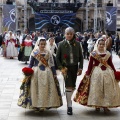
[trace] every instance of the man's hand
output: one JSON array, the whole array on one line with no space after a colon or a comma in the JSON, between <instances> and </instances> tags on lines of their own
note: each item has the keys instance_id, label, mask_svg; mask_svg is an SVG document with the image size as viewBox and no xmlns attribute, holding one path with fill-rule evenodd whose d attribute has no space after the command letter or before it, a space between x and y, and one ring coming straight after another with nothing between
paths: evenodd
<instances>
[{"instance_id":1,"label":"man's hand","mask_svg":"<svg viewBox=\"0 0 120 120\"><path fill-rule=\"evenodd\" d=\"M78 69L77 76L78 76L82 74L82 69Z\"/></svg>"},{"instance_id":2,"label":"man's hand","mask_svg":"<svg viewBox=\"0 0 120 120\"><path fill-rule=\"evenodd\" d=\"M62 74L65 75L67 74L67 68L65 67L61 69Z\"/></svg>"}]
</instances>

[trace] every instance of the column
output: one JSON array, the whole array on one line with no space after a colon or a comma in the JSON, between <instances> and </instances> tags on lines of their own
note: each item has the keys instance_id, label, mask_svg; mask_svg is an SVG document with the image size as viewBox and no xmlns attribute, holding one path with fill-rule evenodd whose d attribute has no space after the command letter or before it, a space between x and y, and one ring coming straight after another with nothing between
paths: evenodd
<instances>
[{"instance_id":1,"label":"column","mask_svg":"<svg viewBox=\"0 0 120 120\"><path fill-rule=\"evenodd\" d=\"M0 9L0 29L1 27L0 32L1 34L2 32L2 11Z\"/></svg>"},{"instance_id":2,"label":"column","mask_svg":"<svg viewBox=\"0 0 120 120\"><path fill-rule=\"evenodd\" d=\"M16 18L16 30L18 30L18 13L17 4L17 0L15 0L15 4L14 2L15 8L15 13L16 15L15 14Z\"/></svg>"},{"instance_id":3,"label":"column","mask_svg":"<svg viewBox=\"0 0 120 120\"><path fill-rule=\"evenodd\" d=\"M86 4L86 30L88 30L88 4Z\"/></svg>"},{"instance_id":4,"label":"column","mask_svg":"<svg viewBox=\"0 0 120 120\"><path fill-rule=\"evenodd\" d=\"M98 15L97 10L97 1L95 2L94 13L94 32L98 31L97 30L97 13Z\"/></svg>"},{"instance_id":5,"label":"column","mask_svg":"<svg viewBox=\"0 0 120 120\"><path fill-rule=\"evenodd\" d=\"M27 0L24 0L24 30L27 29Z\"/></svg>"}]
</instances>

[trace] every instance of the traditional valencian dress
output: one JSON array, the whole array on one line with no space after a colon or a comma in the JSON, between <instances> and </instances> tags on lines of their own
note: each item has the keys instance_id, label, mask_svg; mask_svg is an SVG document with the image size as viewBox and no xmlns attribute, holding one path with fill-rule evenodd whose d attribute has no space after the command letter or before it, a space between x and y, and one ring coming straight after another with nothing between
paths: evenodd
<instances>
[{"instance_id":1,"label":"traditional valencian dress","mask_svg":"<svg viewBox=\"0 0 120 120\"><path fill-rule=\"evenodd\" d=\"M82 84L79 85L76 96L75 95L74 101L79 103L83 105L85 105L91 107L106 107L111 108L120 106L120 88L118 83L116 79L115 80L115 76L114 72L116 71L112 62L111 55L107 50L104 54L102 54L97 51L93 51L91 54L89 63L87 73L86 71L86 75L90 76L90 81L89 92L87 101L81 101L84 95L85 98L85 93L82 97L81 95L79 91L80 91L83 86L82 85Z\"/></svg>"},{"instance_id":2,"label":"traditional valencian dress","mask_svg":"<svg viewBox=\"0 0 120 120\"><path fill-rule=\"evenodd\" d=\"M25 47L24 48L24 56L26 61L29 61L29 58L32 51L32 40L31 39L27 40L29 39L25 39L24 42Z\"/></svg>"},{"instance_id":3,"label":"traditional valencian dress","mask_svg":"<svg viewBox=\"0 0 120 120\"><path fill-rule=\"evenodd\" d=\"M9 41L8 39L6 45L7 43L6 47L7 45L6 50L6 57L17 57L18 56L18 52L16 46L15 48L16 40L12 38L11 37Z\"/></svg>"},{"instance_id":4,"label":"traditional valencian dress","mask_svg":"<svg viewBox=\"0 0 120 120\"><path fill-rule=\"evenodd\" d=\"M55 66L56 70L57 69L56 56L56 52L58 48L57 47L56 43L53 43L53 45L50 45L50 41L48 40L47 42L46 49L50 51L53 57L54 62Z\"/></svg>"},{"instance_id":5,"label":"traditional valencian dress","mask_svg":"<svg viewBox=\"0 0 120 120\"><path fill-rule=\"evenodd\" d=\"M40 110L44 109L57 108L63 105L62 100L62 99L60 90L58 81L56 80L58 79L54 79L53 76L54 74L55 76L56 72L54 68L54 62L51 54L46 49L44 53L40 53L40 51L38 47L37 49L33 50L32 55L31 53L31 58L29 66L31 68L34 70L34 73L31 79L30 88L28 92L30 92L30 95L28 95L29 99L26 99L26 103L23 99L23 94L21 94L19 99L18 101L18 105L23 107L30 108L35 108ZM28 105L26 104L28 101Z\"/></svg>"},{"instance_id":6,"label":"traditional valencian dress","mask_svg":"<svg viewBox=\"0 0 120 120\"><path fill-rule=\"evenodd\" d=\"M53 75L55 75L55 70L53 70L54 64L53 59L50 53L46 50L45 53L40 53L39 49L34 50L32 53L31 59L29 67L32 67L34 71L34 74L31 80L31 93L32 105L33 107L42 108L56 108L62 106L62 100L60 90L58 85L58 81L53 78Z\"/></svg>"}]
</instances>

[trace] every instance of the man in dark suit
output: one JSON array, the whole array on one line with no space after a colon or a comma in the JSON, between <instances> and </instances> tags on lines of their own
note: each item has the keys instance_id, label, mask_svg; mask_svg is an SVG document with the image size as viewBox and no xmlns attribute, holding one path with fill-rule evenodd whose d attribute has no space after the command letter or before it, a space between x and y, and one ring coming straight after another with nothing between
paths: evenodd
<instances>
[{"instance_id":1,"label":"man in dark suit","mask_svg":"<svg viewBox=\"0 0 120 120\"><path fill-rule=\"evenodd\" d=\"M86 31L84 34L84 36L82 40L83 51L85 51L83 53L84 59L89 59L88 44L87 42L89 38Z\"/></svg>"},{"instance_id":2,"label":"man in dark suit","mask_svg":"<svg viewBox=\"0 0 120 120\"><path fill-rule=\"evenodd\" d=\"M56 60L58 67L61 71L66 70L68 71L66 71L65 80L66 95L67 105L67 113L68 115L72 115L73 114L72 109L72 104L71 97L76 86L76 81L77 75L81 75L82 74L83 64L83 60L82 49L80 44L81 43L75 40L75 32L73 28L71 27L69 27L65 29L65 39L59 43L57 52L56 56Z\"/></svg>"},{"instance_id":3,"label":"man in dark suit","mask_svg":"<svg viewBox=\"0 0 120 120\"><path fill-rule=\"evenodd\" d=\"M58 47L58 43L63 40L63 37L59 34L61 33L57 33L55 38L55 42L57 45Z\"/></svg>"}]
</instances>

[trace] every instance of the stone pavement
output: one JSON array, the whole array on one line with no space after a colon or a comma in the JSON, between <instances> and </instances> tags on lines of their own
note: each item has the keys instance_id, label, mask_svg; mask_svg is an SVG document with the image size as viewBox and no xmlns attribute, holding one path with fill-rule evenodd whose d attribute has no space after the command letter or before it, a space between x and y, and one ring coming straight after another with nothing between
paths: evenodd
<instances>
[{"instance_id":1,"label":"stone pavement","mask_svg":"<svg viewBox=\"0 0 120 120\"><path fill-rule=\"evenodd\" d=\"M75 113L71 116L68 116L66 113L66 103L65 96L63 96L63 101L64 105L61 107L57 109L52 109L45 111L41 113L35 113L34 111L25 109L18 106L17 107L17 102L19 95L19 88L21 84L21 79L22 81L23 75L21 69L26 66L23 62L20 62L16 59L18 58L12 59L7 59L0 56L0 120L119 120L120 116L120 108L112 108L110 113L106 115L105 115L102 110L100 113L96 113L93 108L85 107L74 102L73 103L73 113ZM120 68L120 59L113 52L113 62L116 68ZM88 62L87 60L84 60L84 67L83 74L87 68ZM78 87L80 80L83 75L82 75L78 77L77 82L77 87ZM63 83L62 84L62 78L60 81L61 89L62 87ZM58 77L61 78L60 74Z\"/></svg>"}]
</instances>

